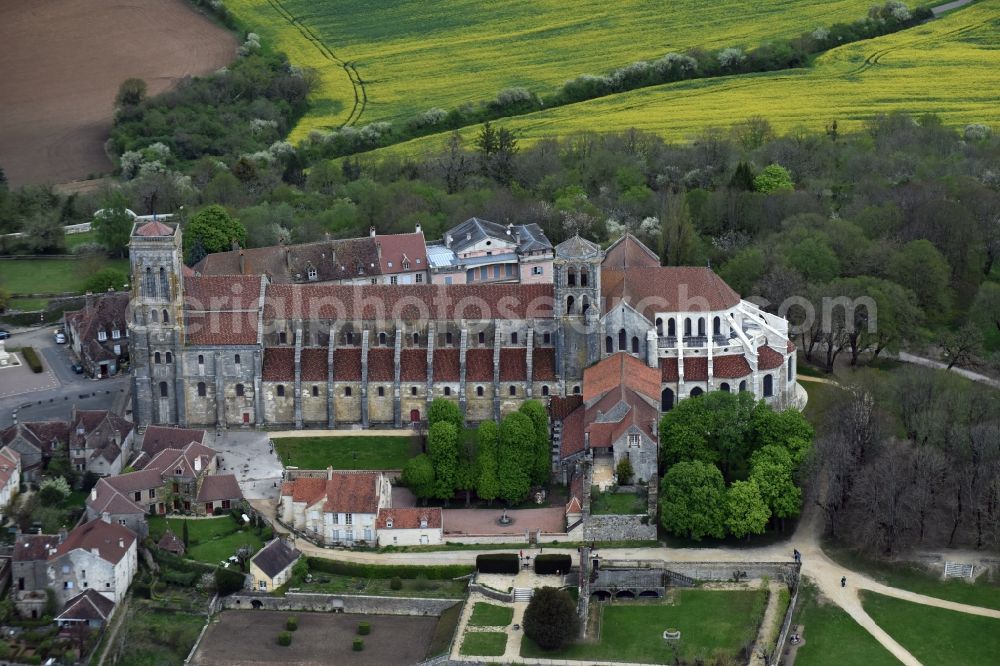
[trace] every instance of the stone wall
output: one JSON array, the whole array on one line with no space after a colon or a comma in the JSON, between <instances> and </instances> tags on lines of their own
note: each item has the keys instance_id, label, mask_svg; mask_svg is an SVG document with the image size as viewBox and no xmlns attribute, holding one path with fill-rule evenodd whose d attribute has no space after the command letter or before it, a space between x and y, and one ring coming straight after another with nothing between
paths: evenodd
<instances>
[{"instance_id":1,"label":"stone wall","mask_svg":"<svg viewBox=\"0 0 1000 666\"><path fill-rule=\"evenodd\" d=\"M622 541L657 540L657 527L655 518L644 515L591 515L584 522L583 536L585 541Z\"/></svg>"},{"instance_id":2,"label":"stone wall","mask_svg":"<svg viewBox=\"0 0 1000 666\"><path fill-rule=\"evenodd\" d=\"M800 566L791 561L791 553L788 562L683 562L663 560L619 560L612 558L601 558L601 568L626 569L660 569L699 581L733 581L738 571L740 581L765 577L775 580L779 580L792 587L797 584Z\"/></svg>"},{"instance_id":3,"label":"stone wall","mask_svg":"<svg viewBox=\"0 0 1000 666\"><path fill-rule=\"evenodd\" d=\"M283 596L275 596L252 594L234 594L220 600L222 609L252 609L255 601L259 601L262 608L267 610L328 612L342 609L346 613L392 615L437 616L455 604L461 603L460 599L413 598L288 592Z\"/></svg>"}]
</instances>

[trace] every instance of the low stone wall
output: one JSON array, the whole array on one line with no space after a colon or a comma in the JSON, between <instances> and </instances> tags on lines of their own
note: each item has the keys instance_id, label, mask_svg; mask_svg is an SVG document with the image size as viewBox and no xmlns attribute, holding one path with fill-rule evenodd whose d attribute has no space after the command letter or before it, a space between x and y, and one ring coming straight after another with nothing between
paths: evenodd
<instances>
[{"instance_id":1,"label":"low stone wall","mask_svg":"<svg viewBox=\"0 0 1000 666\"><path fill-rule=\"evenodd\" d=\"M657 539L657 527L655 519L645 515L590 515L584 522L583 536L585 541L644 541Z\"/></svg>"},{"instance_id":2,"label":"low stone wall","mask_svg":"<svg viewBox=\"0 0 1000 666\"><path fill-rule=\"evenodd\" d=\"M477 583L470 583L468 587L469 592L476 592L482 595L495 600L508 603L513 603L513 593L504 593Z\"/></svg>"},{"instance_id":3,"label":"low stone wall","mask_svg":"<svg viewBox=\"0 0 1000 666\"><path fill-rule=\"evenodd\" d=\"M529 541L528 533L527 532L516 534L488 534L484 535L468 534L444 534L443 541L447 544L499 544L512 545L523 544L526 548Z\"/></svg>"},{"instance_id":4,"label":"low stone wall","mask_svg":"<svg viewBox=\"0 0 1000 666\"><path fill-rule=\"evenodd\" d=\"M422 616L436 616L461 601L457 599L414 598L332 594L287 592L284 596L259 595L253 594L236 594L220 599L221 609L253 609L256 601L260 602L259 607L266 610L331 612L336 611L355 614L405 615Z\"/></svg>"}]
</instances>

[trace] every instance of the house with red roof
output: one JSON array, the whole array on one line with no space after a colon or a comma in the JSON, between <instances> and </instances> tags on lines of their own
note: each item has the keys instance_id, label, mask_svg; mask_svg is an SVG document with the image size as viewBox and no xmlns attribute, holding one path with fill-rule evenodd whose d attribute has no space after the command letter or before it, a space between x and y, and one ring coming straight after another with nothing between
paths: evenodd
<instances>
[{"instance_id":1,"label":"house with red roof","mask_svg":"<svg viewBox=\"0 0 1000 666\"><path fill-rule=\"evenodd\" d=\"M376 525L378 543L379 547L411 545L438 545L443 543L443 510L438 507L407 507L405 508L383 508L378 511Z\"/></svg>"},{"instance_id":2,"label":"house with red roof","mask_svg":"<svg viewBox=\"0 0 1000 666\"><path fill-rule=\"evenodd\" d=\"M23 480L29 482L37 480L46 463L55 455L65 450L69 437L69 424L64 421L46 421L44 422L20 422L0 431L0 444L17 452L20 457Z\"/></svg>"},{"instance_id":3,"label":"house with red roof","mask_svg":"<svg viewBox=\"0 0 1000 666\"><path fill-rule=\"evenodd\" d=\"M77 356L86 374L91 377L102 378L116 375L129 358L127 315L130 297L127 290L96 295L87 293L84 308L74 311L68 311L63 314L64 328L67 334L67 341Z\"/></svg>"},{"instance_id":4,"label":"house with red roof","mask_svg":"<svg viewBox=\"0 0 1000 666\"><path fill-rule=\"evenodd\" d=\"M318 543L325 545L346 545L365 544L372 545L376 543L376 518L380 509L391 507L391 486L388 477L380 472L358 471L337 471L329 469L317 472L300 472L292 479L282 483L277 514L282 523Z\"/></svg>"},{"instance_id":5,"label":"house with red roof","mask_svg":"<svg viewBox=\"0 0 1000 666\"><path fill-rule=\"evenodd\" d=\"M61 605L82 593L92 589L117 605L123 599L131 583L137 568L137 535L125 527L97 518L76 527L58 544L48 557L47 566L48 587L54 591Z\"/></svg>"}]
</instances>

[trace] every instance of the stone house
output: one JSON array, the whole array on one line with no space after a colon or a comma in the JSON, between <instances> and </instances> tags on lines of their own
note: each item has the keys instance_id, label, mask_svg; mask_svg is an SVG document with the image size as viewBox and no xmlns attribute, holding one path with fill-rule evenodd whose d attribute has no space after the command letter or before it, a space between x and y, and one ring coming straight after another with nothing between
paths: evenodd
<instances>
[{"instance_id":1,"label":"stone house","mask_svg":"<svg viewBox=\"0 0 1000 666\"><path fill-rule=\"evenodd\" d=\"M354 471L335 471L329 469L319 477L301 476L282 484L277 516L283 523L325 545L376 544L376 517L379 509L391 506L391 487L388 477L380 472Z\"/></svg>"},{"instance_id":2,"label":"stone house","mask_svg":"<svg viewBox=\"0 0 1000 666\"><path fill-rule=\"evenodd\" d=\"M70 599L63 609L55 619L56 624L62 628L85 623L89 629L100 629L108 620L113 612L115 606L114 602L93 589L88 589L82 593Z\"/></svg>"},{"instance_id":3,"label":"stone house","mask_svg":"<svg viewBox=\"0 0 1000 666\"><path fill-rule=\"evenodd\" d=\"M48 561L65 535L38 535L17 533L11 560L12 586L12 597L19 614L24 617L35 618L41 617L44 613L47 600L48 579L47 566Z\"/></svg>"},{"instance_id":4,"label":"stone house","mask_svg":"<svg viewBox=\"0 0 1000 666\"><path fill-rule=\"evenodd\" d=\"M410 508L379 508L376 524L378 543L379 547L399 545L438 545L443 543L443 513L440 507L414 507Z\"/></svg>"},{"instance_id":5,"label":"stone house","mask_svg":"<svg viewBox=\"0 0 1000 666\"><path fill-rule=\"evenodd\" d=\"M15 449L5 446L0 449L0 510L5 510L19 489L21 474L21 456Z\"/></svg>"},{"instance_id":6,"label":"stone house","mask_svg":"<svg viewBox=\"0 0 1000 666\"><path fill-rule=\"evenodd\" d=\"M182 449L187 445L194 442L209 446L207 430L154 425L149 425L142 436L141 445L137 447L136 454L130 465L135 469L141 469L160 452L166 449Z\"/></svg>"},{"instance_id":7,"label":"stone house","mask_svg":"<svg viewBox=\"0 0 1000 666\"><path fill-rule=\"evenodd\" d=\"M249 569L251 590L265 592L271 592L285 583L290 579L294 565L302 557L302 553L283 538L278 537L272 540L251 557Z\"/></svg>"},{"instance_id":8,"label":"stone house","mask_svg":"<svg viewBox=\"0 0 1000 666\"><path fill-rule=\"evenodd\" d=\"M445 232L443 240L426 246L431 262L431 281L436 284L507 283L552 283L552 271L553 247L538 224L516 225L503 225L473 217Z\"/></svg>"},{"instance_id":9,"label":"stone house","mask_svg":"<svg viewBox=\"0 0 1000 666\"><path fill-rule=\"evenodd\" d=\"M110 522L129 528L143 539L148 533L147 514L152 513L147 507L155 508L156 497L161 481L157 473L149 474L141 471L124 475L100 479L92 489L85 503L88 521L104 517Z\"/></svg>"},{"instance_id":10,"label":"stone house","mask_svg":"<svg viewBox=\"0 0 1000 666\"><path fill-rule=\"evenodd\" d=\"M128 292L111 292L95 296L87 293L84 309L64 313L63 320L68 342L76 354L88 376L102 378L116 374L129 357L127 315L130 297Z\"/></svg>"},{"instance_id":11,"label":"stone house","mask_svg":"<svg viewBox=\"0 0 1000 666\"><path fill-rule=\"evenodd\" d=\"M62 542L58 544L48 559L47 568L48 585L55 593L60 604L64 604L81 592L94 590L118 605L124 597L137 569L137 537L132 531L122 526L98 518L80 525L72 530Z\"/></svg>"},{"instance_id":12,"label":"stone house","mask_svg":"<svg viewBox=\"0 0 1000 666\"><path fill-rule=\"evenodd\" d=\"M69 423L58 421L49 421L45 422L23 422L9 427L0 434L0 444L11 448L20 455L23 478L24 482L35 482L40 478L41 473L48 461L57 452L64 451L69 435Z\"/></svg>"},{"instance_id":13,"label":"stone house","mask_svg":"<svg viewBox=\"0 0 1000 666\"><path fill-rule=\"evenodd\" d=\"M134 435L134 424L107 410L77 410L74 405L70 422L68 447L71 464L76 471L93 473L102 476L117 475L123 467L125 461L131 457Z\"/></svg>"}]
</instances>

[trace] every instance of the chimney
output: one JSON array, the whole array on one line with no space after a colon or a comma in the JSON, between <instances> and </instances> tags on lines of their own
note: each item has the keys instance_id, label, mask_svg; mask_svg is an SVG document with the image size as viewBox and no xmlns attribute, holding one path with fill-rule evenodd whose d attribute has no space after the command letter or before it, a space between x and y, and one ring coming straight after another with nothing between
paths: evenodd
<instances>
[{"instance_id":1,"label":"chimney","mask_svg":"<svg viewBox=\"0 0 1000 666\"><path fill-rule=\"evenodd\" d=\"M101 520L106 523L110 524L111 520L110 514L107 512L102 512L101 516Z\"/></svg>"},{"instance_id":2,"label":"chimney","mask_svg":"<svg viewBox=\"0 0 1000 666\"><path fill-rule=\"evenodd\" d=\"M92 502L96 502L97 498L97 493L96 486L91 490L90 495L90 499Z\"/></svg>"},{"instance_id":3,"label":"chimney","mask_svg":"<svg viewBox=\"0 0 1000 666\"><path fill-rule=\"evenodd\" d=\"M382 247L380 242L376 241L375 245L379 262L381 265L382 257Z\"/></svg>"},{"instance_id":4,"label":"chimney","mask_svg":"<svg viewBox=\"0 0 1000 666\"><path fill-rule=\"evenodd\" d=\"M448 234L445 237L445 247L450 248L453 241L452 235Z\"/></svg>"},{"instance_id":5,"label":"chimney","mask_svg":"<svg viewBox=\"0 0 1000 666\"><path fill-rule=\"evenodd\" d=\"M245 260L245 256L243 250L239 250L239 271L241 275L245 275L246 273Z\"/></svg>"},{"instance_id":6,"label":"chimney","mask_svg":"<svg viewBox=\"0 0 1000 666\"><path fill-rule=\"evenodd\" d=\"M372 225L369 230L370 235L373 239L376 235L376 229L374 225Z\"/></svg>"},{"instance_id":7,"label":"chimney","mask_svg":"<svg viewBox=\"0 0 1000 666\"><path fill-rule=\"evenodd\" d=\"M288 248L281 245L284 256L287 269L291 269L292 259L291 255Z\"/></svg>"},{"instance_id":8,"label":"chimney","mask_svg":"<svg viewBox=\"0 0 1000 666\"><path fill-rule=\"evenodd\" d=\"M63 543L66 539L68 535L67 531L65 527L61 527L58 532L58 542L59 544Z\"/></svg>"},{"instance_id":9,"label":"chimney","mask_svg":"<svg viewBox=\"0 0 1000 666\"><path fill-rule=\"evenodd\" d=\"M85 307L88 311L93 309L93 294L91 291L87 291L85 295Z\"/></svg>"},{"instance_id":10,"label":"chimney","mask_svg":"<svg viewBox=\"0 0 1000 666\"><path fill-rule=\"evenodd\" d=\"M513 235L512 234L513 227L512 223L507 224L506 233L509 236Z\"/></svg>"},{"instance_id":11,"label":"chimney","mask_svg":"<svg viewBox=\"0 0 1000 666\"><path fill-rule=\"evenodd\" d=\"M125 546L124 539L120 537L118 541L118 544L119 548L124 548Z\"/></svg>"},{"instance_id":12,"label":"chimney","mask_svg":"<svg viewBox=\"0 0 1000 666\"><path fill-rule=\"evenodd\" d=\"M327 471L327 481L332 480L333 468L332 466L328 466Z\"/></svg>"},{"instance_id":13,"label":"chimney","mask_svg":"<svg viewBox=\"0 0 1000 666\"><path fill-rule=\"evenodd\" d=\"M466 239L467 241L471 240L471 232L467 232Z\"/></svg>"},{"instance_id":14,"label":"chimney","mask_svg":"<svg viewBox=\"0 0 1000 666\"><path fill-rule=\"evenodd\" d=\"M202 469L202 465L201 458L202 457L198 456L194 458L194 471L199 473Z\"/></svg>"},{"instance_id":15,"label":"chimney","mask_svg":"<svg viewBox=\"0 0 1000 666\"><path fill-rule=\"evenodd\" d=\"M422 227L420 223L417 223L415 226L415 233L422 233Z\"/></svg>"}]
</instances>

